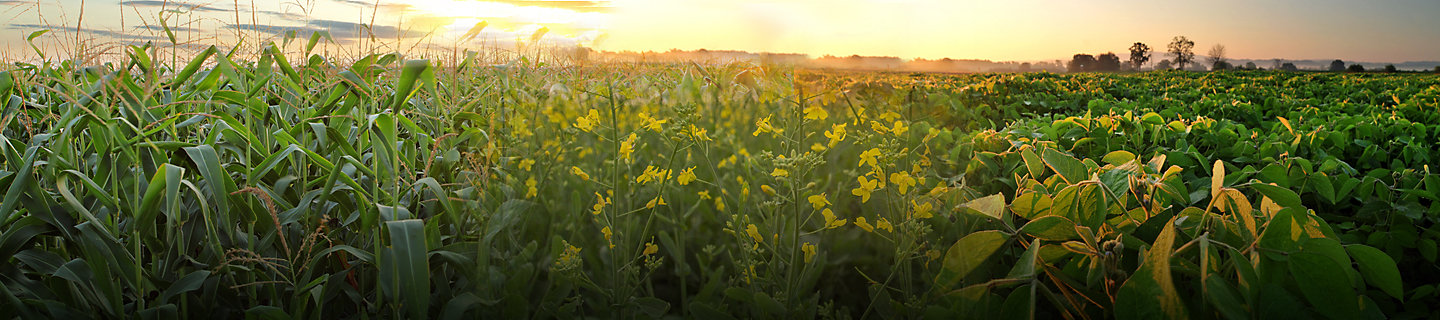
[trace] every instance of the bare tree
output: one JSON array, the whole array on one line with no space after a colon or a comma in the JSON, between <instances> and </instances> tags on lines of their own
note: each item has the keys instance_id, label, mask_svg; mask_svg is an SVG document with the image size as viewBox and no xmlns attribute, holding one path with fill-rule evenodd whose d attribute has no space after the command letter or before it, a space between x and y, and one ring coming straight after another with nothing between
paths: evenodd
<instances>
[{"instance_id":1,"label":"bare tree","mask_svg":"<svg viewBox=\"0 0 1440 320\"><path fill-rule=\"evenodd\" d=\"M1149 61L1151 57L1150 48L1145 44L1140 42L1136 42L1129 48L1130 52L1129 61L1134 69L1139 70L1145 63Z\"/></svg>"},{"instance_id":2,"label":"bare tree","mask_svg":"<svg viewBox=\"0 0 1440 320\"><path fill-rule=\"evenodd\" d=\"M1176 36L1168 46L1168 50L1174 58L1174 63L1180 70L1184 70L1187 65L1192 62L1194 58L1194 54L1192 50L1195 43L1184 36Z\"/></svg>"},{"instance_id":3,"label":"bare tree","mask_svg":"<svg viewBox=\"0 0 1440 320\"><path fill-rule=\"evenodd\" d=\"M1220 44L1216 44L1210 49L1208 53L1209 57L1208 59L1213 69L1223 69L1222 64L1226 63L1226 49L1224 45Z\"/></svg>"}]
</instances>

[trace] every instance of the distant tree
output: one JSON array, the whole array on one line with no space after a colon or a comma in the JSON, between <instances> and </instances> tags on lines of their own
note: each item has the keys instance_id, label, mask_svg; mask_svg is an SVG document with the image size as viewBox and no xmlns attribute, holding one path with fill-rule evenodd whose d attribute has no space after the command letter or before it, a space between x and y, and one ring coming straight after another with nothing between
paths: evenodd
<instances>
[{"instance_id":1,"label":"distant tree","mask_svg":"<svg viewBox=\"0 0 1440 320\"><path fill-rule=\"evenodd\" d=\"M1094 71L1109 72L1119 71L1121 67L1121 62L1119 56L1112 52L1108 52L1097 56Z\"/></svg>"},{"instance_id":2,"label":"distant tree","mask_svg":"<svg viewBox=\"0 0 1440 320\"><path fill-rule=\"evenodd\" d=\"M1253 62L1247 62L1245 65L1245 69L1250 70L1257 70L1258 68L1258 66Z\"/></svg>"},{"instance_id":3,"label":"distant tree","mask_svg":"<svg viewBox=\"0 0 1440 320\"><path fill-rule=\"evenodd\" d=\"M1129 61L1133 69L1138 70L1147 62L1150 60L1151 56L1150 52L1151 50L1146 44L1139 42L1135 42L1129 49L1130 52Z\"/></svg>"},{"instance_id":4,"label":"distant tree","mask_svg":"<svg viewBox=\"0 0 1440 320\"><path fill-rule=\"evenodd\" d=\"M1023 63L1019 66L1019 71L1022 72L1030 72L1032 67L1031 63L1027 62Z\"/></svg>"},{"instance_id":5,"label":"distant tree","mask_svg":"<svg viewBox=\"0 0 1440 320\"><path fill-rule=\"evenodd\" d=\"M1216 62L1211 66L1211 70L1215 71L1228 70L1233 69L1233 65L1226 61L1217 61L1219 62Z\"/></svg>"},{"instance_id":6,"label":"distant tree","mask_svg":"<svg viewBox=\"0 0 1440 320\"><path fill-rule=\"evenodd\" d=\"M1075 54L1067 67L1068 71L1072 73L1094 71L1096 60L1093 55L1085 54Z\"/></svg>"},{"instance_id":7,"label":"distant tree","mask_svg":"<svg viewBox=\"0 0 1440 320\"><path fill-rule=\"evenodd\" d=\"M1162 60L1156 64L1155 70L1160 70L1171 69L1172 67L1172 63L1167 59L1163 60Z\"/></svg>"},{"instance_id":8,"label":"distant tree","mask_svg":"<svg viewBox=\"0 0 1440 320\"><path fill-rule=\"evenodd\" d=\"M1329 71L1336 72L1344 71L1345 69L1345 63L1341 60L1337 59L1337 60L1332 61L1329 68Z\"/></svg>"},{"instance_id":9,"label":"distant tree","mask_svg":"<svg viewBox=\"0 0 1440 320\"><path fill-rule=\"evenodd\" d=\"M1351 64L1346 70L1346 71L1351 72L1365 72L1365 68L1361 65L1357 63L1358 64Z\"/></svg>"},{"instance_id":10,"label":"distant tree","mask_svg":"<svg viewBox=\"0 0 1440 320\"><path fill-rule=\"evenodd\" d=\"M1298 71L1298 67L1292 63L1286 62L1287 63L1283 63L1279 69L1280 70L1293 72Z\"/></svg>"},{"instance_id":11,"label":"distant tree","mask_svg":"<svg viewBox=\"0 0 1440 320\"><path fill-rule=\"evenodd\" d=\"M1212 66L1212 69L1219 70L1229 69L1229 65L1226 61L1226 48L1221 44L1216 44L1208 51L1210 65Z\"/></svg>"},{"instance_id":12,"label":"distant tree","mask_svg":"<svg viewBox=\"0 0 1440 320\"><path fill-rule=\"evenodd\" d=\"M1168 46L1168 51L1174 58L1174 63L1178 68L1183 70L1188 64L1192 62L1194 58L1194 54L1192 50L1195 43L1184 36L1176 36Z\"/></svg>"},{"instance_id":13,"label":"distant tree","mask_svg":"<svg viewBox=\"0 0 1440 320\"><path fill-rule=\"evenodd\" d=\"M1393 73L1397 72L1397 68L1392 64L1387 64L1384 68L1384 72L1389 73Z\"/></svg>"},{"instance_id":14,"label":"distant tree","mask_svg":"<svg viewBox=\"0 0 1440 320\"><path fill-rule=\"evenodd\" d=\"M1440 66L1436 66L1434 69L1435 74L1436 73L1440 73Z\"/></svg>"},{"instance_id":15,"label":"distant tree","mask_svg":"<svg viewBox=\"0 0 1440 320\"><path fill-rule=\"evenodd\" d=\"M1283 60L1279 59L1273 59L1272 70L1279 70L1282 68L1283 64Z\"/></svg>"}]
</instances>

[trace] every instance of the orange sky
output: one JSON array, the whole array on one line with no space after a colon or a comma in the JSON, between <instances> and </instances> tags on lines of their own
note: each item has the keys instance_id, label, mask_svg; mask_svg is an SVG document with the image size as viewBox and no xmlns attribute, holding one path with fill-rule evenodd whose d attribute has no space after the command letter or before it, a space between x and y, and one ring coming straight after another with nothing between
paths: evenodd
<instances>
[{"instance_id":1,"label":"orange sky","mask_svg":"<svg viewBox=\"0 0 1440 320\"><path fill-rule=\"evenodd\" d=\"M1440 60L1440 1L1427 0L1380 0L1361 2L1338 0L1292 0L1187 2L1123 0L1072 1L1060 0L644 0L578 1L516 0L378 0L348 0L280 1L160 0L88 1L83 22L78 17L82 0L78 0L0 0L0 19L9 19L0 38L9 48L25 48L24 34L47 27L58 31L39 40L57 42L80 21L86 35L134 41L160 41L159 33L142 27L146 22L154 26L162 5L171 11L172 25L185 21L182 38L227 38L238 29L249 35L325 30L343 41L369 35L358 23L374 23L371 30L380 38L452 43L480 20L489 24L477 41L505 42L524 38L542 27L550 31L545 37L551 44L592 46L604 50L726 49L810 54L898 56L904 58L960 58L1006 60L1046 60L1066 58L1076 53L1123 52L1132 42L1144 42L1161 51L1173 35L1189 35L1200 54L1214 44L1225 44L1231 58L1340 59L1351 61L1383 61Z\"/></svg>"}]
</instances>

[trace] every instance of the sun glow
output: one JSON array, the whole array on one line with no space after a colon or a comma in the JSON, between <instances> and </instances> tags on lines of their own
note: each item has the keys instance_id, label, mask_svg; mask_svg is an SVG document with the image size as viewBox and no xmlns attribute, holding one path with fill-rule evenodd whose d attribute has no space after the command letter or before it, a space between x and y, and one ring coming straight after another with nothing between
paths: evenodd
<instances>
[{"instance_id":1,"label":"sun glow","mask_svg":"<svg viewBox=\"0 0 1440 320\"><path fill-rule=\"evenodd\" d=\"M609 24L610 14L597 10L575 10L575 1L511 1L505 2L458 0L402 0L401 3L409 6L409 10L425 16L448 19L452 21L442 28L443 33L457 37L466 33L482 21L486 23L482 38L501 38L518 36L527 37L540 28L548 28L547 39L562 39L578 41L592 40Z\"/></svg>"}]
</instances>

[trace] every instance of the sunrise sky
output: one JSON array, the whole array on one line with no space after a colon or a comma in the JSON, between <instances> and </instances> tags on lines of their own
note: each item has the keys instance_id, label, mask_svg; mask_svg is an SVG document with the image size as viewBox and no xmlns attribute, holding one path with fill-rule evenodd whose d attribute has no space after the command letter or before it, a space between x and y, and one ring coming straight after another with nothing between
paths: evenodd
<instances>
[{"instance_id":1,"label":"sunrise sky","mask_svg":"<svg viewBox=\"0 0 1440 320\"><path fill-rule=\"evenodd\" d=\"M368 33L358 24L374 24L370 29L378 38L452 43L481 20L489 24L476 41L506 42L527 37L542 26L550 31L544 37L553 44L590 46L603 50L723 49L832 55L876 55L909 58L953 58L1007 60L1046 60L1066 58L1076 53L1123 52L1132 42L1144 42L1160 52L1174 35L1186 35L1196 42L1197 54L1218 43L1226 45L1230 58L1343 59L1350 61L1394 61L1440 60L1440 0L1386 0L1146 1L1113 0L1095 1L1034 0L993 1L939 0L635 0L596 1L348 0L249 1L225 0L86 0L81 20L81 0L0 0L0 20L7 21L0 38L8 50L27 50L24 39L30 32L46 28L56 30L40 41L74 38L73 29L80 22L83 35L130 41L160 40L157 17L163 7L171 11L169 23L181 38L229 42L238 29L244 36L273 35L290 29L303 33L325 29L340 42L353 41Z\"/></svg>"}]
</instances>

